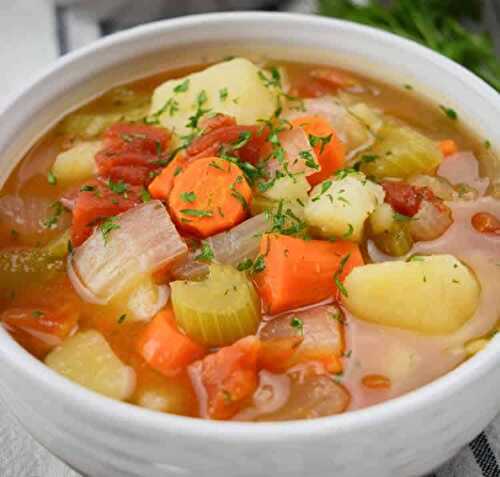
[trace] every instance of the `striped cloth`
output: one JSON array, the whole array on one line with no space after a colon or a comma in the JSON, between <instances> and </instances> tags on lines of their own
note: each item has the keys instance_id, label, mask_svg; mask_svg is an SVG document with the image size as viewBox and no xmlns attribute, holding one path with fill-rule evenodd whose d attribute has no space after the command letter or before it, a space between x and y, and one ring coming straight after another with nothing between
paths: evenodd
<instances>
[{"instance_id":1,"label":"striped cloth","mask_svg":"<svg viewBox=\"0 0 500 477\"><path fill-rule=\"evenodd\" d=\"M39 70L54 60L59 56L108 34L142 23L186 14L222 10L251 9L280 10L310 13L314 11L314 0L184 0L178 3L167 0L150 0L143 2L127 0L17 0L13 2L0 1L0 42L4 47L2 53L3 64L10 64L0 77L0 108L10 94L17 90ZM0 402L0 477L78 477L77 473L51 455L31 438L7 412L5 407ZM498 461L500 454L500 417L453 459L428 477L500 477L500 469ZM492 1L488 2L489 14L486 19L500 47L500 29L495 19L495 10L500 19L500 0L496 4Z\"/></svg>"}]
</instances>

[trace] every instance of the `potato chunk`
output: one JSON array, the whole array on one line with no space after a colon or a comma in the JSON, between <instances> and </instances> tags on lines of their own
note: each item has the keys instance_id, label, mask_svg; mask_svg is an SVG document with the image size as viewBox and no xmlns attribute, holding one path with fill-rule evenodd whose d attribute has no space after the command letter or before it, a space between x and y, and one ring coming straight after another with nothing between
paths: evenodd
<instances>
[{"instance_id":1,"label":"potato chunk","mask_svg":"<svg viewBox=\"0 0 500 477\"><path fill-rule=\"evenodd\" d=\"M261 77L264 73L254 64L244 58L237 58L232 60L220 63L201 71L176 80L170 80L157 87L154 92L150 114L154 116L160 110L165 109L158 117L162 126L171 129L180 136L190 133L191 129L187 126L190 117L195 115L199 107L212 113L221 113L235 117L239 124L255 124L258 119L268 119L276 109L278 92L274 87L267 87Z\"/></svg>"},{"instance_id":2,"label":"potato chunk","mask_svg":"<svg viewBox=\"0 0 500 477\"><path fill-rule=\"evenodd\" d=\"M469 269L452 255L434 255L432 256L415 256L407 262L397 261L371 264L355 268L347 277L344 283L348 295L345 299L346 306L356 317L383 325L398 327L433 335L447 334L455 331L473 316L479 301L480 287L475 277Z\"/></svg>"},{"instance_id":3,"label":"potato chunk","mask_svg":"<svg viewBox=\"0 0 500 477\"><path fill-rule=\"evenodd\" d=\"M102 147L101 141L93 141L91 142L82 142L63 152L58 155L53 165L52 171L58 181L65 185L82 182L94 176L98 170L94 159L95 155Z\"/></svg>"},{"instance_id":4,"label":"potato chunk","mask_svg":"<svg viewBox=\"0 0 500 477\"><path fill-rule=\"evenodd\" d=\"M361 174L353 174L339 180L328 180L316 186L311 193L311 197L305 208L305 217L308 225L315 228L320 235L326 238L342 238L358 242L362 237L364 223L368 216L377 206L383 202L385 193L380 186L368 180Z\"/></svg>"},{"instance_id":5,"label":"potato chunk","mask_svg":"<svg viewBox=\"0 0 500 477\"><path fill-rule=\"evenodd\" d=\"M133 393L136 382L136 377L133 369L123 364L113 352L103 336L95 330L80 332L64 341L62 345L54 350L46 357L45 362L49 367L71 380L89 389L114 399L121 400L128 399Z\"/></svg>"}]
</instances>

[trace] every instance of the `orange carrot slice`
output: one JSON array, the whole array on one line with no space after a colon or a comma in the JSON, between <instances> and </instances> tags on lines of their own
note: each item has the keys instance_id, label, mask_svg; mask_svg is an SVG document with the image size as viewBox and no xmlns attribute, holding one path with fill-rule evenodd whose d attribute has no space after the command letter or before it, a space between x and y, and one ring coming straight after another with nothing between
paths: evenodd
<instances>
[{"instance_id":1,"label":"orange carrot slice","mask_svg":"<svg viewBox=\"0 0 500 477\"><path fill-rule=\"evenodd\" d=\"M230 228L242 221L247 217L252 194L251 190L240 168L231 162L215 157L207 157L191 162L176 179L170 194L168 203L171 214L181 230L185 232L201 238L205 238Z\"/></svg>"},{"instance_id":2,"label":"orange carrot slice","mask_svg":"<svg viewBox=\"0 0 500 477\"><path fill-rule=\"evenodd\" d=\"M175 157L150 184L148 188L152 198L167 201L169 195L174 183L175 179L184 169L187 166L188 160L185 154L177 154Z\"/></svg>"},{"instance_id":3,"label":"orange carrot slice","mask_svg":"<svg viewBox=\"0 0 500 477\"><path fill-rule=\"evenodd\" d=\"M263 236L260 245L260 254L264 257L265 267L263 271L255 275L255 280L266 309L270 314L276 314L288 310L316 303L337 294L339 285L353 268L364 263L358 246L352 242L344 241L333 242L317 240L304 240L283 235L268 234Z\"/></svg>"}]
</instances>

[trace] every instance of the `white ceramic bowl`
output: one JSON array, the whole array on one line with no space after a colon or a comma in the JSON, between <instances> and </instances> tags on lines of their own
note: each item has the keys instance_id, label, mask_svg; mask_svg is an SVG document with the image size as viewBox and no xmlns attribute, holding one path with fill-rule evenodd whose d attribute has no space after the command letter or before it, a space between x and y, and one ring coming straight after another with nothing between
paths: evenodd
<instances>
[{"instance_id":1,"label":"white ceramic bowl","mask_svg":"<svg viewBox=\"0 0 500 477\"><path fill-rule=\"evenodd\" d=\"M92 477L157 476L267 476L406 477L420 475L431 470L452 456L488 424L500 409L500 340L496 339L486 350L437 381L395 400L363 410L319 420L262 424L205 421L156 413L101 397L67 381L30 356L0 328L0 394L14 414L35 438L55 454L78 470ZM282 14L240 13L187 17L144 26L108 38L61 60L14 100L0 117L0 181L5 177L29 146L64 112L117 82L123 82L173 65L192 62L210 53L201 46L218 45L218 52L270 52L271 56L306 61L332 63L398 84L410 83L433 101L455 108L462 119L499 149L498 122L500 115L500 96L484 83L459 66L416 44L382 32L344 22L313 17Z\"/></svg>"}]
</instances>

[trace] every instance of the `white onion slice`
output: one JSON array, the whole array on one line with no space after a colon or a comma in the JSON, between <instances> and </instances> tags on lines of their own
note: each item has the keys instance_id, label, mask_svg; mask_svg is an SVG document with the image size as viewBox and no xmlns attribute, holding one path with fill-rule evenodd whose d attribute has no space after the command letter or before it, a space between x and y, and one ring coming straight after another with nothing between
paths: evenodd
<instances>
[{"instance_id":1,"label":"white onion slice","mask_svg":"<svg viewBox=\"0 0 500 477\"><path fill-rule=\"evenodd\" d=\"M436 239L446 232L446 231L453 222L451 211L446 205L442 204L438 206L429 201L423 200L419 210L417 213L409 223L410 232L414 240L419 241L427 241Z\"/></svg>"},{"instance_id":2,"label":"white onion slice","mask_svg":"<svg viewBox=\"0 0 500 477\"><path fill-rule=\"evenodd\" d=\"M269 222L264 212L243 222L227 232L223 232L208 238L205 242L211 249L214 255L215 262L236 266L245 259L249 258L253 259L257 255L261 237L269 228ZM173 270L174 277L180 279L190 279L204 274L208 272L208 265L194 260L200 253L199 248L189 254L188 258L185 263Z\"/></svg>"},{"instance_id":3,"label":"white onion slice","mask_svg":"<svg viewBox=\"0 0 500 477\"><path fill-rule=\"evenodd\" d=\"M479 196L484 194L489 184L489 179L480 177L479 170L479 162L473 153L469 151L457 153L446 158L441 164L438 170L438 175L445 178L454 185L461 184L466 184L475 189L479 192Z\"/></svg>"},{"instance_id":4,"label":"white onion slice","mask_svg":"<svg viewBox=\"0 0 500 477\"><path fill-rule=\"evenodd\" d=\"M187 246L177 231L166 210L160 201L151 201L129 210L115 217L113 223L119 227L110 231L106 240L98 227L91 236L73 253L69 277L83 299L94 297L100 304L107 303L116 295L143 276L148 275L173 264L187 254Z\"/></svg>"}]
</instances>

